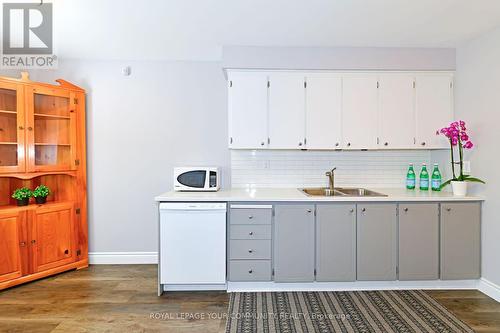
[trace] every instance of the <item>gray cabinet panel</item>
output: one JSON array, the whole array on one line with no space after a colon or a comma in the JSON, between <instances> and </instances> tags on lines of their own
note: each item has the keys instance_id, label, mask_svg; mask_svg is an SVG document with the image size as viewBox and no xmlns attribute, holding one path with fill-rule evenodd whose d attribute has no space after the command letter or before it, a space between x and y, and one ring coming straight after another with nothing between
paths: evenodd
<instances>
[{"instance_id":1,"label":"gray cabinet panel","mask_svg":"<svg viewBox=\"0 0 500 333\"><path fill-rule=\"evenodd\" d=\"M271 224L272 216L272 209L250 208L232 208L230 211L230 224Z\"/></svg>"},{"instance_id":2,"label":"gray cabinet panel","mask_svg":"<svg viewBox=\"0 0 500 333\"><path fill-rule=\"evenodd\" d=\"M230 230L230 239L271 239L271 225L231 225Z\"/></svg>"},{"instance_id":3,"label":"gray cabinet panel","mask_svg":"<svg viewBox=\"0 0 500 333\"><path fill-rule=\"evenodd\" d=\"M271 240L230 240L230 259L271 259Z\"/></svg>"},{"instance_id":4,"label":"gray cabinet panel","mask_svg":"<svg viewBox=\"0 0 500 333\"><path fill-rule=\"evenodd\" d=\"M281 204L275 206L274 262L275 274L274 278L276 282L310 282L314 280L314 205L289 205Z\"/></svg>"},{"instance_id":5,"label":"gray cabinet panel","mask_svg":"<svg viewBox=\"0 0 500 333\"><path fill-rule=\"evenodd\" d=\"M435 203L410 203L410 204L399 204L399 280L430 280L439 278L439 204Z\"/></svg>"},{"instance_id":6,"label":"gray cabinet panel","mask_svg":"<svg viewBox=\"0 0 500 333\"><path fill-rule=\"evenodd\" d=\"M441 206L441 279L475 279L480 277L480 203L443 203Z\"/></svg>"},{"instance_id":7,"label":"gray cabinet panel","mask_svg":"<svg viewBox=\"0 0 500 333\"><path fill-rule=\"evenodd\" d=\"M231 260L229 263L229 275L230 281L271 281L271 260Z\"/></svg>"},{"instance_id":8,"label":"gray cabinet panel","mask_svg":"<svg viewBox=\"0 0 500 333\"><path fill-rule=\"evenodd\" d=\"M396 280L396 231L397 225L396 204L390 204L379 203L375 204L359 204L357 207L357 280Z\"/></svg>"},{"instance_id":9,"label":"gray cabinet panel","mask_svg":"<svg viewBox=\"0 0 500 333\"><path fill-rule=\"evenodd\" d=\"M356 277L356 206L353 204L330 204L328 205L317 205L316 212L316 281L355 281Z\"/></svg>"}]
</instances>

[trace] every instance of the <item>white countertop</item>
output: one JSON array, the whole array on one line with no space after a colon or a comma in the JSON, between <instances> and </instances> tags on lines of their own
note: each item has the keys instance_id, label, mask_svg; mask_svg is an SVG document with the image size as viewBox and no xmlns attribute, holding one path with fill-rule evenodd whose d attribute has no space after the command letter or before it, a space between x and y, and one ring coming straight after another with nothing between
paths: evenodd
<instances>
[{"instance_id":1,"label":"white countertop","mask_svg":"<svg viewBox=\"0 0 500 333\"><path fill-rule=\"evenodd\" d=\"M458 197L449 192L439 192L399 189L382 188L384 189L368 188L371 190L388 195L385 197L360 197L338 196L331 197L315 196L309 196L305 194L298 189L292 188L260 188L258 189L227 189L216 192L178 192L170 191L155 197L155 201L162 202L212 202L216 201L223 202L407 202L416 201L420 202L431 201L483 201L485 197L477 196L472 196Z\"/></svg>"}]
</instances>

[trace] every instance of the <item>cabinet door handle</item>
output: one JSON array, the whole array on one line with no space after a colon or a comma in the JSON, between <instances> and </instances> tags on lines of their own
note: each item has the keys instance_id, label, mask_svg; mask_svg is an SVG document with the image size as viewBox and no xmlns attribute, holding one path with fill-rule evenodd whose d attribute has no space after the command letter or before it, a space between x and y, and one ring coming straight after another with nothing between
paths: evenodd
<instances>
[{"instance_id":1,"label":"cabinet door handle","mask_svg":"<svg viewBox=\"0 0 500 333\"><path fill-rule=\"evenodd\" d=\"M366 210L366 208L362 208L362 210L360 211L365 212Z\"/></svg>"},{"instance_id":2,"label":"cabinet door handle","mask_svg":"<svg viewBox=\"0 0 500 333\"><path fill-rule=\"evenodd\" d=\"M254 250L250 249L249 248L248 253L253 253L253 251Z\"/></svg>"},{"instance_id":3,"label":"cabinet door handle","mask_svg":"<svg viewBox=\"0 0 500 333\"><path fill-rule=\"evenodd\" d=\"M408 208L404 208L404 212L408 212Z\"/></svg>"},{"instance_id":4,"label":"cabinet door handle","mask_svg":"<svg viewBox=\"0 0 500 333\"><path fill-rule=\"evenodd\" d=\"M385 141L384 146L388 146L388 142L386 142Z\"/></svg>"},{"instance_id":5,"label":"cabinet door handle","mask_svg":"<svg viewBox=\"0 0 500 333\"><path fill-rule=\"evenodd\" d=\"M426 142L421 142L421 145L424 146L426 145Z\"/></svg>"},{"instance_id":6,"label":"cabinet door handle","mask_svg":"<svg viewBox=\"0 0 500 333\"><path fill-rule=\"evenodd\" d=\"M67 248L64 252L64 254L67 254L65 255L69 254L69 250Z\"/></svg>"},{"instance_id":7,"label":"cabinet door handle","mask_svg":"<svg viewBox=\"0 0 500 333\"><path fill-rule=\"evenodd\" d=\"M307 209L307 213L311 213L313 211L311 209Z\"/></svg>"},{"instance_id":8,"label":"cabinet door handle","mask_svg":"<svg viewBox=\"0 0 500 333\"><path fill-rule=\"evenodd\" d=\"M24 127L23 126L19 126L19 130L24 130Z\"/></svg>"},{"instance_id":9,"label":"cabinet door handle","mask_svg":"<svg viewBox=\"0 0 500 333\"><path fill-rule=\"evenodd\" d=\"M249 215L248 218L249 219L253 219L253 215Z\"/></svg>"},{"instance_id":10,"label":"cabinet door handle","mask_svg":"<svg viewBox=\"0 0 500 333\"><path fill-rule=\"evenodd\" d=\"M298 146L302 146L302 142L300 142L299 141Z\"/></svg>"},{"instance_id":11,"label":"cabinet door handle","mask_svg":"<svg viewBox=\"0 0 500 333\"><path fill-rule=\"evenodd\" d=\"M247 273L252 274L253 272L253 270L251 269L247 271L249 272Z\"/></svg>"},{"instance_id":12,"label":"cabinet door handle","mask_svg":"<svg viewBox=\"0 0 500 333\"><path fill-rule=\"evenodd\" d=\"M451 210L451 208L446 208L446 211L450 212Z\"/></svg>"},{"instance_id":13,"label":"cabinet door handle","mask_svg":"<svg viewBox=\"0 0 500 333\"><path fill-rule=\"evenodd\" d=\"M36 242L36 240L31 240L31 244L35 244Z\"/></svg>"},{"instance_id":14,"label":"cabinet door handle","mask_svg":"<svg viewBox=\"0 0 500 333\"><path fill-rule=\"evenodd\" d=\"M249 235L252 236L253 234L253 232L249 232Z\"/></svg>"},{"instance_id":15,"label":"cabinet door handle","mask_svg":"<svg viewBox=\"0 0 500 333\"><path fill-rule=\"evenodd\" d=\"M350 141L349 143L348 141L347 146L350 147L351 145Z\"/></svg>"},{"instance_id":16,"label":"cabinet door handle","mask_svg":"<svg viewBox=\"0 0 500 333\"><path fill-rule=\"evenodd\" d=\"M339 145L338 141L336 144L335 142L335 147L338 147Z\"/></svg>"},{"instance_id":17,"label":"cabinet door handle","mask_svg":"<svg viewBox=\"0 0 500 333\"><path fill-rule=\"evenodd\" d=\"M264 146L266 144L263 142L261 142L261 146Z\"/></svg>"},{"instance_id":18,"label":"cabinet door handle","mask_svg":"<svg viewBox=\"0 0 500 333\"><path fill-rule=\"evenodd\" d=\"M34 129L30 126L29 128L28 126L28 130L31 131Z\"/></svg>"}]
</instances>

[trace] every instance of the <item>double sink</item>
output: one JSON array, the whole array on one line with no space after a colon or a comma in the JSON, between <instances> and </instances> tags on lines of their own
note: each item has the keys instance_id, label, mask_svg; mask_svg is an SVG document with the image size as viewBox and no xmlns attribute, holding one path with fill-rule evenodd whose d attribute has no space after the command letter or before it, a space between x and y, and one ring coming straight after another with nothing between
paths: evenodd
<instances>
[{"instance_id":1,"label":"double sink","mask_svg":"<svg viewBox=\"0 0 500 333\"><path fill-rule=\"evenodd\" d=\"M387 195L377 192L363 188L334 188L333 190L329 188L305 188L300 190L308 196L337 196L360 197L387 197Z\"/></svg>"}]
</instances>

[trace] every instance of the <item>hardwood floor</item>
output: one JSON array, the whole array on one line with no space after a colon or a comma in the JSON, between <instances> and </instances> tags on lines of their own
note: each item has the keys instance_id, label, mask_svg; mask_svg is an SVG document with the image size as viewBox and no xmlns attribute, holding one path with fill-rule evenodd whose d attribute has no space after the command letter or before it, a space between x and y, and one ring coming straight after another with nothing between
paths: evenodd
<instances>
[{"instance_id":1,"label":"hardwood floor","mask_svg":"<svg viewBox=\"0 0 500 333\"><path fill-rule=\"evenodd\" d=\"M28 332L32 333L45 332L121 332L224 332L228 300L228 295L224 292L174 292L162 297L156 297L156 265L98 265L83 270L69 272L13 288L0 292L0 332ZM452 312L478 332L500 332L500 304L492 299L477 291L465 290L427 292Z\"/></svg>"}]
</instances>

